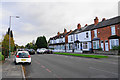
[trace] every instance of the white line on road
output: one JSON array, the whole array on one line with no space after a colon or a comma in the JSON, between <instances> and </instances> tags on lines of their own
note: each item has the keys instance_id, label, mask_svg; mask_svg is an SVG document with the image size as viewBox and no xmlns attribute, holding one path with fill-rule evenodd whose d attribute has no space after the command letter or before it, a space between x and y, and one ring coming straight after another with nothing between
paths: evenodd
<instances>
[{"instance_id":1,"label":"white line on road","mask_svg":"<svg viewBox=\"0 0 120 80\"><path fill-rule=\"evenodd\" d=\"M41 67L44 68L46 67L42 65Z\"/></svg>"},{"instance_id":2,"label":"white line on road","mask_svg":"<svg viewBox=\"0 0 120 80\"><path fill-rule=\"evenodd\" d=\"M118 75L118 73L111 72L104 70L99 69L92 67L88 67L91 69L92 69L105 72L116 75Z\"/></svg>"},{"instance_id":3,"label":"white line on road","mask_svg":"<svg viewBox=\"0 0 120 80\"><path fill-rule=\"evenodd\" d=\"M23 66L21 64L22 71L23 79L26 80L24 70L23 71Z\"/></svg>"},{"instance_id":4,"label":"white line on road","mask_svg":"<svg viewBox=\"0 0 120 80\"><path fill-rule=\"evenodd\" d=\"M49 72L52 72L48 69L45 69Z\"/></svg>"}]
</instances>

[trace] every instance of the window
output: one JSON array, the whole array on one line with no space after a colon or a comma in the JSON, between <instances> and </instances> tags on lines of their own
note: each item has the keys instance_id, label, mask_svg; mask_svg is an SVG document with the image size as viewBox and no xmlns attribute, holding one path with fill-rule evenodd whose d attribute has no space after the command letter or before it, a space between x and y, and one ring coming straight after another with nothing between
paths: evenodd
<instances>
[{"instance_id":1,"label":"window","mask_svg":"<svg viewBox=\"0 0 120 80\"><path fill-rule=\"evenodd\" d=\"M83 42L83 49L87 49L87 42Z\"/></svg>"},{"instance_id":2,"label":"window","mask_svg":"<svg viewBox=\"0 0 120 80\"><path fill-rule=\"evenodd\" d=\"M115 25L113 26L111 26L111 35L115 35Z\"/></svg>"},{"instance_id":3,"label":"window","mask_svg":"<svg viewBox=\"0 0 120 80\"><path fill-rule=\"evenodd\" d=\"M113 46L119 46L119 40L117 39L111 39L110 42L110 48L111 50Z\"/></svg>"},{"instance_id":4,"label":"window","mask_svg":"<svg viewBox=\"0 0 120 80\"><path fill-rule=\"evenodd\" d=\"M93 41L93 49L98 49L99 47L99 41Z\"/></svg>"},{"instance_id":5,"label":"window","mask_svg":"<svg viewBox=\"0 0 120 80\"><path fill-rule=\"evenodd\" d=\"M71 41L73 41L73 36L71 34Z\"/></svg>"},{"instance_id":6,"label":"window","mask_svg":"<svg viewBox=\"0 0 120 80\"><path fill-rule=\"evenodd\" d=\"M88 38L88 32L86 32L86 38Z\"/></svg>"},{"instance_id":7,"label":"window","mask_svg":"<svg viewBox=\"0 0 120 80\"><path fill-rule=\"evenodd\" d=\"M72 44L69 44L69 49L72 50Z\"/></svg>"},{"instance_id":8,"label":"window","mask_svg":"<svg viewBox=\"0 0 120 80\"><path fill-rule=\"evenodd\" d=\"M76 33L76 40L78 40L78 35Z\"/></svg>"},{"instance_id":9,"label":"window","mask_svg":"<svg viewBox=\"0 0 120 80\"><path fill-rule=\"evenodd\" d=\"M94 38L97 38L97 30L98 29L94 30Z\"/></svg>"},{"instance_id":10,"label":"window","mask_svg":"<svg viewBox=\"0 0 120 80\"><path fill-rule=\"evenodd\" d=\"M66 50L70 49L69 48L68 46L70 45L66 44Z\"/></svg>"}]
</instances>

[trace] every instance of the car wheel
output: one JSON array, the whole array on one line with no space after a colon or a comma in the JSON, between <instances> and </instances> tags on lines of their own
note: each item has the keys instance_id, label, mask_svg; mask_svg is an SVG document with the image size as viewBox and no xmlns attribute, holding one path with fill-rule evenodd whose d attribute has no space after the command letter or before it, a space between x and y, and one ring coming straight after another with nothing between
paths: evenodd
<instances>
[{"instance_id":1,"label":"car wheel","mask_svg":"<svg viewBox=\"0 0 120 80\"><path fill-rule=\"evenodd\" d=\"M30 66L31 63L32 62L28 63Z\"/></svg>"},{"instance_id":2,"label":"car wheel","mask_svg":"<svg viewBox=\"0 0 120 80\"><path fill-rule=\"evenodd\" d=\"M17 64L15 60L14 62L16 66L18 63Z\"/></svg>"}]
</instances>

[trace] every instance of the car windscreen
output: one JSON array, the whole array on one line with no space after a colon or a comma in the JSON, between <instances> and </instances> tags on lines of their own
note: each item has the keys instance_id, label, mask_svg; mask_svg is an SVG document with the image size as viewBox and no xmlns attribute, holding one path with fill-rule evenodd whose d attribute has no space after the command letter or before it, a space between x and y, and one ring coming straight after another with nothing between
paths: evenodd
<instances>
[{"instance_id":1,"label":"car windscreen","mask_svg":"<svg viewBox=\"0 0 120 80\"><path fill-rule=\"evenodd\" d=\"M19 53L18 56L19 54L19 58L28 58L28 53Z\"/></svg>"}]
</instances>

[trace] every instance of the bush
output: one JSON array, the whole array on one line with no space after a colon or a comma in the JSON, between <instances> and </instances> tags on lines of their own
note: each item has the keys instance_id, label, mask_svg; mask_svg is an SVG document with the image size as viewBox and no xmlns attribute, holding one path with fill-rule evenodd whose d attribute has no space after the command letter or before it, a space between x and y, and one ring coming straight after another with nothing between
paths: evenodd
<instances>
[{"instance_id":1,"label":"bush","mask_svg":"<svg viewBox=\"0 0 120 80\"><path fill-rule=\"evenodd\" d=\"M0 61L4 60L4 57L1 53L0 51Z\"/></svg>"},{"instance_id":2,"label":"bush","mask_svg":"<svg viewBox=\"0 0 120 80\"><path fill-rule=\"evenodd\" d=\"M98 48L99 51L102 51L102 48Z\"/></svg>"},{"instance_id":3,"label":"bush","mask_svg":"<svg viewBox=\"0 0 120 80\"><path fill-rule=\"evenodd\" d=\"M120 52L120 46L113 46L111 50L119 50Z\"/></svg>"}]
</instances>

